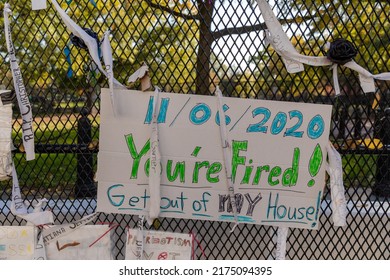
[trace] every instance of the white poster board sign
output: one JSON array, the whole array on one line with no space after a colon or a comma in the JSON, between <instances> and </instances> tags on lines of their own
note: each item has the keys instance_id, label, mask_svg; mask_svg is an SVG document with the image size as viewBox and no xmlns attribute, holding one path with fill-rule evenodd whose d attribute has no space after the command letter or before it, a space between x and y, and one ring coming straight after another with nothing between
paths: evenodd
<instances>
[{"instance_id":1,"label":"white poster board sign","mask_svg":"<svg viewBox=\"0 0 390 280\"><path fill-rule=\"evenodd\" d=\"M33 226L0 226L0 260L32 260L34 256L35 240L35 234Z\"/></svg>"},{"instance_id":2,"label":"white poster board sign","mask_svg":"<svg viewBox=\"0 0 390 280\"><path fill-rule=\"evenodd\" d=\"M143 231L143 256L139 259L148 260L190 260L193 246L192 237L190 234L177 233L154 231ZM128 260L137 260L137 245L137 229L129 229L127 237L125 259Z\"/></svg>"},{"instance_id":3,"label":"white poster board sign","mask_svg":"<svg viewBox=\"0 0 390 280\"><path fill-rule=\"evenodd\" d=\"M243 223L247 223L317 229L321 201L325 184L326 146L328 142L331 113L331 106L325 105L232 98L223 98L228 137L232 150L231 166L238 220ZM185 94L159 93L159 105L157 117L161 158L161 184L160 217L166 217L223 221L233 221L234 217L230 201L225 172L219 125L218 102L217 97ZM148 177L150 166L150 142L153 102L153 93L125 90L116 90L115 95L117 108L115 117L112 110L109 91L103 88L101 98L101 119L98 164L98 198L97 211L111 213L146 215L151 202L148 183Z\"/></svg>"},{"instance_id":4,"label":"white poster board sign","mask_svg":"<svg viewBox=\"0 0 390 280\"><path fill-rule=\"evenodd\" d=\"M110 228L106 225L86 225L79 228L60 237L55 242L45 243L46 255L48 260L112 260L111 247Z\"/></svg>"}]
</instances>

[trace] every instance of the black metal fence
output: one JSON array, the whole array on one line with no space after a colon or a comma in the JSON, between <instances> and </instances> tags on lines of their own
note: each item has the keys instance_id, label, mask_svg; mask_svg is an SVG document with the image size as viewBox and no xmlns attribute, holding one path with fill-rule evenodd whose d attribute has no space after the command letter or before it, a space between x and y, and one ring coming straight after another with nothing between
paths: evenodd
<instances>
[{"instance_id":1,"label":"black metal fence","mask_svg":"<svg viewBox=\"0 0 390 280\"><path fill-rule=\"evenodd\" d=\"M213 0L195 1L155 0L113 1L86 1L58 1L70 17L82 27L92 29L101 40L106 30L111 29L114 61L114 76L121 82L132 88L140 88L139 84L127 85L127 78L145 62L149 67L152 83L166 91L181 93L210 94L220 84L225 95L240 98L270 99L297 102L327 103L333 105L332 126L330 139L342 155L345 191L348 202L348 227L335 228L330 218L331 212L328 185L322 209L321 225L318 231L291 229L287 243L287 259L389 259L390 172L389 145L390 123L388 119L390 102L390 82L376 80L376 92L364 93L360 87L357 73L341 66L338 74L342 95L335 96L331 71L326 67L306 67L304 73L288 74L281 59L267 43L264 34L266 27L256 1ZM11 28L17 56L33 110L34 118L36 160L26 163L21 137L21 120L15 103L13 129L14 159L24 198L30 200L48 198L48 205L56 215L56 223L66 223L93 212L96 206L96 183L94 179L99 141L99 88L108 86L105 77L95 70L86 51L70 44L70 34L49 1L47 10L32 12L29 0L10 0L12 9ZM324 55L326 43L338 38L344 38L354 43L358 51L355 61L370 72L376 74L390 71L390 40L389 1L277 1L269 1L276 15L299 52L309 55ZM195 233L200 245L195 252L197 259L273 259L276 231L271 227L241 224L233 233L229 233L229 224L216 222L170 219L163 218L153 224L155 229ZM115 255L117 259L124 259L124 232L127 226L135 227L137 216L99 214L98 222L118 222ZM18 225L24 222L11 214L9 206L12 181L1 181L0 186L0 225ZM3 31L0 35L0 83L4 88L14 89Z\"/></svg>"}]
</instances>

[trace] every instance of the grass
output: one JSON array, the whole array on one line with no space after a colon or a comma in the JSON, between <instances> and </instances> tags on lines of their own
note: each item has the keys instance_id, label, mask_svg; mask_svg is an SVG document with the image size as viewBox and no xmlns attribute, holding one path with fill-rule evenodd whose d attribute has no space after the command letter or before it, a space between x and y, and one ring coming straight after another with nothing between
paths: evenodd
<instances>
[{"instance_id":1,"label":"grass","mask_svg":"<svg viewBox=\"0 0 390 280\"><path fill-rule=\"evenodd\" d=\"M364 187L370 187L374 185L375 181L377 155L371 154L362 155L356 154L351 154L347 155L344 155L342 159L344 172L344 187L357 187L359 186Z\"/></svg>"},{"instance_id":2,"label":"grass","mask_svg":"<svg viewBox=\"0 0 390 280\"><path fill-rule=\"evenodd\" d=\"M14 160L20 185L24 193L30 194L40 190L56 191L71 190L74 188L77 178L77 154L70 153L36 154L35 160L26 162L24 153L14 153ZM77 117L73 115L68 115L61 118L57 116L42 118L35 118L35 123L34 127L35 135L35 143L46 144L73 144L77 143ZM20 127L20 120L14 123L13 136L15 146L20 146L22 134ZM0 182L0 189L10 194L12 186L12 180ZM97 118L92 121L92 135L95 140L98 136L98 131L99 119ZM96 155L94 155L95 159L94 163L96 169Z\"/></svg>"},{"instance_id":3,"label":"grass","mask_svg":"<svg viewBox=\"0 0 390 280\"><path fill-rule=\"evenodd\" d=\"M37 154L35 161L26 161L23 154L15 154L14 162L18 162L17 170L19 181L24 183L20 185L39 188L66 188L75 184L77 177L77 159L75 154Z\"/></svg>"}]
</instances>

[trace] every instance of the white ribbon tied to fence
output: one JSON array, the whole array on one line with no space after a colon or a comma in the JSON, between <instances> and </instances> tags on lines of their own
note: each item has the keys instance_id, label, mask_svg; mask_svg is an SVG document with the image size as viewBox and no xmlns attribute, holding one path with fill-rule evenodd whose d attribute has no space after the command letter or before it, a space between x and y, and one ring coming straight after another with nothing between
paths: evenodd
<instances>
[{"instance_id":1,"label":"white ribbon tied to fence","mask_svg":"<svg viewBox=\"0 0 390 280\"><path fill-rule=\"evenodd\" d=\"M14 86L15 91L22 119L22 138L23 144L26 154L26 161L35 160L34 133L32 123L33 123L32 112L32 108L30 104L26 89L22 77L22 73L16 58L15 51L11 35L11 31L10 24L8 16L12 14L11 6L6 2L4 5L4 28L7 48L10 60L10 66L11 68Z\"/></svg>"},{"instance_id":2,"label":"white ribbon tied to fence","mask_svg":"<svg viewBox=\"0 0 390 280\"><path fill-rule=\"evenodd\" d=\"M281 56L286 68L289 73L297 73L304 70L303 64L314 66L331 66L333 74L334 87L336 95L340 95L340 88L338 84L337 71L338 65L331 62L327 57L321 56L310 56L299 54L294 47L283 30L281 25L272 10L269 4L264 0L257 0L258 5L268 29L266 33L267 40L278 54ZM375 92L375 86L374 79L383 80L390 80L390 72L383 73L374 75L352 60L352 61L345 63L343 66L355 71L359 73L359 79L362 90L366 93L371 92Z\"/></svg>"},{"instance_id":3,"label":"white ribbon tied to fence","mask_svg":"<svg viewBox=\"0 0 390 280\"><path fill-rule=\"evenodd\" d=\"M224 167L229 195L231 205L234 216L234 225L231 231L235 231L234 230L238 224L237 210L237 206L235 198L235 192L234 183L232 179L232 166L231 162L232 154L232 149L229 141L228 136L226 125L226 120L223 108L223 96L221 91L218 86L216 89L216 95L218 102L218 110L220 122L220 135L223 151Z\"/></svg>"}]
</instances>

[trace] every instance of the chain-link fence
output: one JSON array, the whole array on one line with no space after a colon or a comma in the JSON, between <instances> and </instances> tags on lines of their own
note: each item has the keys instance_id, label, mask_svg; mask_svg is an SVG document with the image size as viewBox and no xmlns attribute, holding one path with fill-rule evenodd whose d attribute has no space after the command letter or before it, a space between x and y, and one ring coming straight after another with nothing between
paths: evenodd
<instances>
[{"instance_id":1,"label":"chain-link fence","mask_svg":"<svg viewBox=\"0 0 390 280\"><path fill-rule=\"evenodd\" d=\"M197 1L153 0L116 1L112 0L85 1L58 1L69 16L82 27L92 30L102 40L105 30L111 30L114 61L114 76L122 83L132 88L140 88L139 84L126 84L128 77L144 63L148 64L152 83L165 91L178 93L211 94L218 84L225 95L232 97L333 104L330 140L342 155L345 191L348 202L347 227L334 227L331 218L330 194L328 184L322 205L321 224L318 230L291 229L287 243L287 259L389 259L389 200L390 192L389 127L390 82L376 80L376 92L364 93L360 86L358 74L346 67L337 67L341 94L336 96L331 71L328 67L306 67L304 72L292 75L287 72L280 57L267 43L265 36L266 27L256 1L212 0ZM70 222L95 211L96 205L96 157L99 147L99 122L100 87L108 87L106 78L93 65L87 51L71 43L71 35L49 1L46 10L32 11L30 0L10 0L12 9L11 26L16 53L33 110L36 157L34 161L26 161L22 141L21 117L17 105L14 106L13 143L16 148L13 155L23 195L26 200L48 198L48 206L56 216L56 223ZM316 56L325 55L327 43L339 38L344 38L354 43L358 51L355 61L364 68L375 74L390 71L390 40L389 1L304 1L277 0L268 2L299 53ZM195 253L195 259L270 259L274 255L276 230L272 227L241 224L232 234L228 223L163 218L155 222L153 227L159 230L194 233L199 243ZM115 255L117 259L124 259L124 233L127 227L135 227L137 216L101 214L96 222L112 222L120 225L116 228ZM1 181L0 225L18 225L24 222L10 213L11 181ZM0 83L4 88L13 89L12 80L4 33L1 33Z\"/></svg>"}]
</instances>

